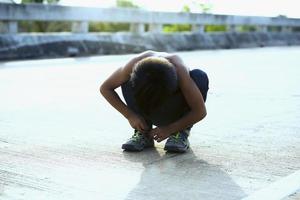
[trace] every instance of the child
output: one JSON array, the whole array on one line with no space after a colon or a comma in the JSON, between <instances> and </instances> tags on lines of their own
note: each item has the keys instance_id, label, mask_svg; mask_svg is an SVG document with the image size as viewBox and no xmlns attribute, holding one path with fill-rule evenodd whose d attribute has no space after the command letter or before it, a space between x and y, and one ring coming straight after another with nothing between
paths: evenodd
<instances>
[{"instance_id":1,"label":"child","mask_svg":"<svg viewBox=\"0 0 300 200\"><path fill-rule=\"evenodd\" d=\"M122 145L122 149L130 151L141 151L145 148L154 146L154 140L160 142L168 138L164 148L166 151L179 152L185 152L189 147L188 135L192 125L203 119L206 115L205 101L208 89L208 78L205 72L198 69L189 71L179 56L162 52L146 51L133 58L123 67L114 72L100 87L100 92L112 106L120 112L127 119L134 130L134 134L126 143ZM116 87L121 87L126 104L123 102L115 91ZM157 126L152 129L152 125Z\"/></svg>"}]
</instances>

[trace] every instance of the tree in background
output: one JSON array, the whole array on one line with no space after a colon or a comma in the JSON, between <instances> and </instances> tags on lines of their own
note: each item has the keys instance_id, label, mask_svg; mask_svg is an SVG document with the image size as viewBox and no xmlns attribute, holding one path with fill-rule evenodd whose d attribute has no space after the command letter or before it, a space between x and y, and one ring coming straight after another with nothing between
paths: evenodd
<instances>
[{"instance_id":1,"label":"tree in background","mask_svg":"<svg viewBox=\"0 0 300 200\"><path fill-rule=\"evenodd\" d=\"M21 33L22 32L69 32L71 29L71 22L56 22L28 21L23 21L19 23ZM109 32L128 31L130 26L128 23L102 23L92 22L90 23L89 24L89 30L92 32ZM116 7L123 8L131 8L138 9L139 7L129 0L116 0ZM22 4L31 3L56 4L60 1L58 0L22 0Z\"/></svg>"},{"instance_id":2,"label":"tree in background","mask_svg":"<svg viewBox=\"0 0 300 200\"><path fill-rule=\"evenodd\" d=\"M207 2L204 0L193 0L192 3L192 4L196 9L200 10L200 13L202 13L206 14L211 13L212 9L213 9L213 5L211 3Z\"/></svg>"},{"instance_id":3,"label":"tree in background","mask_svg":"<svg viewBox=\"0 0 300 200\"><path fill-rule=\"evenodd\" d=\"M170 25L164 25L164 27L163 31L168 33L177 32L182 32L186 31L190 32L192 30L192 26L189 24L175 24ZM212 5L208 3L206 3L202 0L193 0L192 2L192 6L201 13L207 13L211 12L212 8ZM191 7L188 5L184 5L181 12L188 13L192 12L191 11ZM209 28L210 32L213 28L214 31L216 28L209 25L210 27ZM216 27L218 28L220 27ZM207 29L207 26L206 27Z\"/></svg>"},{"instance_id":4,"label":"tree in background","mask_svg":"<svg viewBox=\"0 0 300 200\"><path fill-rule=\"evenodd\" d=\"M71 22L53 22L31 21L20 21L19 24L19 30L22 32L71 32ZM129 31L130 23L106 23L91 22L89 25L89 31L94 32L110 32ZM181 12L190 13L191 11L191 7L198 9L200 13L210 14L213 8L213 7L210 3L205 3L205 0L193 0L191 5L184 5ZM192 27L190 24L167 24L163 26L163 31L167 33L180 32L187 31L191 31ZM139 6L134 4L131 0L115 0L115 7L126 8L139 9ZM223 32L228 30L227 25L205 25L205 32L216 32L220 31ZM58 4L60 0L22 0L22 4L31 3L54 4ZM239 26L237 30L243 32L256 31L256 26ZM269 29L273 31L277 31L278 27L272 27ZM148 26L146 25L146 31Z\"/></svg>"},{"instance_id":5,"label":"tree in background","mask_svg":"<svg viewBox=\"0 0 300 200\"><path fill-rule=\"evenodd\" d=\"M133 1L127 0L116 0L116 7L125 8L140 8L132 2Z\"/></svg>"},{"instance_id":6,"label":"tree in background","mask_svg":"<svg viewBox=\"0 0 300 200\"><path fill-rule=\"evenodd\" d=\"M256 26L246 25L241 25L243 26L238 26L237 29L238 31L243 32L253 32L257 30L257 27Z\"/></svg>"},{"instance_id":7,"label":"tree in background","mask_svg":"<svg viewBox=\"0 0 300 200\"><path fill-rule=\"evenodd\" d=\"M191 31L191 25L189 24L168 24L163 26L163 32L169 33L178 32ZM190 7L188 5L184 5L181 12L186 13L190 13L191 11Z\"/></svg>"},{"instance_id":8,"label":"tree in background","mask_svg":"<svg viewBox=\"0 0 300 200\"><path fill-rule=\"evenodd\" d=\"M92 32L113 32L128 31L130 28L130 24L128 23L107 23L91 22L89 25L89 30ZM116 7L119 8L126 8L139 9L139 7L129 0L116 0Z\"/></svg>"},{"instance_id":9,"label":"tree in background","mask_svg":"<svg viewBox=\"0 0 300 200\"><path fill-rule=\"evenodd\" d=\"M202 0L193 0L193 5L199 8L200 8L200 12L206 14L212 13L211 12L213 8L213 5L208 3L204 3L204 1ZM228 27L225 25L206 25L205 27L205 31L208 32L223 32L228 31ZM252 32L257 30L257 28L256 26L242 25L243 26L238 26L237 29L240 32Z\"/></svg>"},{"instance_id":10,"label":"tree in background","mask_svg":"<svg viewBox=\"0 0 300 200\"><path fill-rule=\"evenodd\" d=\"M70 31L71 29L71 23L67 22L54 22L34 21L21 21L19 24L21 33L22 32L63 32ZM56 4L60 1L58 0L22 0L22 4L32 3L47 4Z\"/></svg>"},{"instance_id":11,"label":"tree in background","mask_svg":"<svg viewBox=\"0 0 300 200\"><path fill-rule=\"evenodd\" d=\"M209 14L211 13L213 9L213 5L202 0L193 0L192 3L194 6L195 7L199 9L201 13L205 14ZM223 32L227 30L227 27L224 25L206 25L205 28L205 32Z\"/></svg>"}]
</instances>

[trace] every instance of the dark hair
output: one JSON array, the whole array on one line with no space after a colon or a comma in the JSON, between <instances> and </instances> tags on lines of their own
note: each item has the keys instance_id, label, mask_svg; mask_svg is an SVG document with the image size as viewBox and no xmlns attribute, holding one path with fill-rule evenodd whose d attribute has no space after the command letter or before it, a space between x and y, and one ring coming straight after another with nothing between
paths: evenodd
<instances>
[{"instance_id":1,"label":"dark hair","mask_svg":"<svg viewBox=\"0 0 300 200\"><path fill-rule=\"evenodd\" d=\"M135 65L131 74L130 81L132 85L134 93L134 97L137 105L141 112L148 115L150 111L156 108L169 96L177 90L177 74L174 65L170 63L167 59L158 57L149 57L141 60Z\"/></svg>"}]
</instances>

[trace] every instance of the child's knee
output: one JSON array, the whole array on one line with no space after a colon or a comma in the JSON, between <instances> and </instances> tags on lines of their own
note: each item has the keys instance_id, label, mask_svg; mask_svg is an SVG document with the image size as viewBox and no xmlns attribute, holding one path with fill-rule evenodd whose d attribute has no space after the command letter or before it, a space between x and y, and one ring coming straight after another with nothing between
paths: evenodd
<instances>
[{"instance_id":1,"label":"child's knee","mask_svg":"<svg viewBox=\"0 0 300 200\"><path fill-rule=\"evenodd\" d=\"M205 101L206 99L206 95L209 88L209 82L208 75L203 71L199 69L195 69L191 71L190 70L190 75L193 80L194 81L201 92L204 99Z\"/></svg>"},{"instance_id":2,"label":"child's knee","mask_svg":"<svg viewBox=\"0 0 300 200\"><path fill-rule=\"evenodd\" d=\"M201 86L201 88L207 88L208 91L208 86L209 82L208 75L203 71L199 69L195 69L190 72L191 79L192 78L194 80L198 87L199 87L200 84Z\"/></svg>"}]
</instances>

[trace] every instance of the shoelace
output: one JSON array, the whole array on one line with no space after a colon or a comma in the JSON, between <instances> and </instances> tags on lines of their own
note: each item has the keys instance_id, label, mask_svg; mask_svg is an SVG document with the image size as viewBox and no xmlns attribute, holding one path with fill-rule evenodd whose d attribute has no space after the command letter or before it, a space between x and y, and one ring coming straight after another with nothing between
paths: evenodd
<instances>
[{"instance_id":1,"label":"shoelace","mask_svg":"<svg viewBox=\"0 0 300 200\"><path fill-rule=\"evenodd\" d=\"M143 136L142 133L141 133L138 131L136 131L132 137L133 141L137 141L141 140Z\"/></svg>"},{"instance_id":2,"label":"shoelace","mask_svg":"<svg viewBox=\"0 0 300 200\"><path fill-rule=\"evenodd\" d=\"M177 143L179 141L180 137L180 132L177 132L177 133L170 136L171 141L173 141Z\"/></svg>"}]
</instances>

